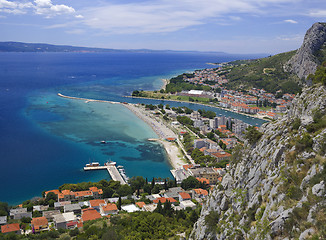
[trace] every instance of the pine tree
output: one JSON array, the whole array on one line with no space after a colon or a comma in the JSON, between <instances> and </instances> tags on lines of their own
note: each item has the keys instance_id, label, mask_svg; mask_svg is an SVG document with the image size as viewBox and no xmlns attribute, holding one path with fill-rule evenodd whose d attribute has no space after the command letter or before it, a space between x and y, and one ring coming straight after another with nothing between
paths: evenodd
<instances>
[{"instance_id":1,"label":"pine tree","mask_svg":"<svg viewBox=\"0 0 326 240\"><path fill-rule=\"evenodd\" d=\"M121 210L122 200L121 201L121 196L119 196L119 198L117 206L118 209Z\"/></svg>"}]
</instances>

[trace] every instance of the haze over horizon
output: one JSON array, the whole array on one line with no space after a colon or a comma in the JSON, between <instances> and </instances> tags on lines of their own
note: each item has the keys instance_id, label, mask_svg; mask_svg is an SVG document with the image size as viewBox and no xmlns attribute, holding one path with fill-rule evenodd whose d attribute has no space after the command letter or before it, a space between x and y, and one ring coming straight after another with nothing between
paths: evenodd
<instances>
[{"instance_id":1,"label":"haze over horizon","mask_svg":"<svg viewBox=\"0 0 326 240\"><path fill-rule=\"evenodd\" d=\"M78 0L65 1L61 0L0 0L0 41L10 41L91 47L118 49L142 49L165 50L198 51L211 51L233 53L269 53L274 54L297 49L301 45L305 32L315 22L325 21L326 13L326 2L321 0L304 1L300 0L236 0L232 1L220 0L204 0L200 2L193 0L180 0L176 2L171 0L155 0L151 1L137 0L96 0L92 1Z\"/></svg>"}]
</instances>

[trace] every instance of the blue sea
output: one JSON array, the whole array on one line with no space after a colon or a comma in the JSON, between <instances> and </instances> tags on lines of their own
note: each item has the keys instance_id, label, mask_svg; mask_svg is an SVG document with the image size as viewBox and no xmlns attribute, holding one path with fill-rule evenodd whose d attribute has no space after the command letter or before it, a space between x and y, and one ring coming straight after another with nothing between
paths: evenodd
<instances>
[{"instance_id":1,"label":"blue sea","mask_svg":"<svg viewBox=\"0 0 326 240\"><path fill-rule=\"evenodd\" d=\"M0 200L13 204L18 204L25 200L41 195L42 191L58 188L61 184L106 179L110 181L110 177L106 171L83 172L84 164L94 161L103 163L109 160L116 161L118 165L123 165L129 178L133 176L172 178L167 157L163 148L157 143L147 141L147 139L157 137L150 127L121 105L65 99L57 96L58 92L70 96L136 103L168 103L172 106L187 106L194 109L203 108L214 111L218 114L239 118L253 125L261 125L263 121L217 109L191 104L154 100L145 100L126 98L134 89L152 90L159 89L162 85L162 79L198 69L215 67L205 63L212 62L224 62L239 59L255 58L259 56L198 53L143 53L118 52L114 53L0 53L0 179L2 190L0 194ZM108 144L99 144L104 139Z\"/></svg>"}]
</instances>

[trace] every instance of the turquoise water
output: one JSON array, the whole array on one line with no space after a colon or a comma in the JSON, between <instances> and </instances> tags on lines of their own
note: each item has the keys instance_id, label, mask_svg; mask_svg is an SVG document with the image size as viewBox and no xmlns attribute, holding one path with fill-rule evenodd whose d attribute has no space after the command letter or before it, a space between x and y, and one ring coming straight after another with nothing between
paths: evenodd
<instances>
[{"instance_id":1,"label":"turquoise water","mask_svg":"<svg viewBox=\"0 0 326 240\"><path fill-rule=\"evenodd\" d=\"M252 58L252 56L219 55L207 54L164 54L110 53L85 54L73 53L0 53L0 164L0 180L2 184L0 199L14 205L36 196L40 196L42 191L56 188L65 183L75 183L85 181L97 181L110 178L106 171L83 172L82 168L90 161L104 162L110 159L124 166L129 177L141 175L150 179L154 177L171 177L169 164L164 149L158 144L146 140L157 137L150 127L123 106L119 105L71 100L58 97L57 92L78 97L102 99L114 101L143 102L159 103L160 101L123 98L123 95L128 95L135 89L153 90L159 88L162 84L161 78L167 78L185 71L210 67L206 62L222 62L244 58ZM186 104L197 109L198 105ZM260 121L247 119L255 124ZM99 144L104 139L108 144ZM171 102L171 106L180 104Z\"/></svg>"}]
</instances>

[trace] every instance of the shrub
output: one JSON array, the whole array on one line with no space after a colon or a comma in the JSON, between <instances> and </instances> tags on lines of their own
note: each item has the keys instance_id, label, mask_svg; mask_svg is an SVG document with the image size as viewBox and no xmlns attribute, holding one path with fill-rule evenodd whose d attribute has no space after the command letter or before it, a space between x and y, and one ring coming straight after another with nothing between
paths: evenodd
<instances>
[{"instance_id":1,"label":"shrub","mask_svg":"<svg viewBox=\"0 0 326 240\"><path fill-rule=\"evenodd\" d=\"M294 130L298 130L301 125L301 120L298 118L296 118L292 124L293 131Z\"/></svg>"},{"instance_id":2,"label":"shrub","mask_svg":"<svg viewBox=\"0 0 326 240\"><path fill-rule=\"evenodd\" d=\"M254 144L258 142L258 141L262 136L263 134L257 130L254 126L251 126L247 128L247 133L246 131L245 137L248 141L250 144Z\"/></svg>"},{"instance_id":3,"label":"shrub","mask_svg":"<svg viewBox=\"0 0 326 240\"><path fill-rule=\"evenodd\" d=\"M302 152L302 151L311 149L311 148L313 144L313 140L309 134L305 133L302 138L297 141L296 146L296 150L300 152Z\"/></svg>"},{"instance_id":4,"label":"shrub","mask_svg":"<svg viewBox=\"0 0 326 240\"><path fill-rule=\"evenodd\" d=\"M207 226L209 231L216 231L216 228L219 221L219 215L216 211L212 211L207 215L205 217L205 222Z\"/></svg>"}]
</instances>

